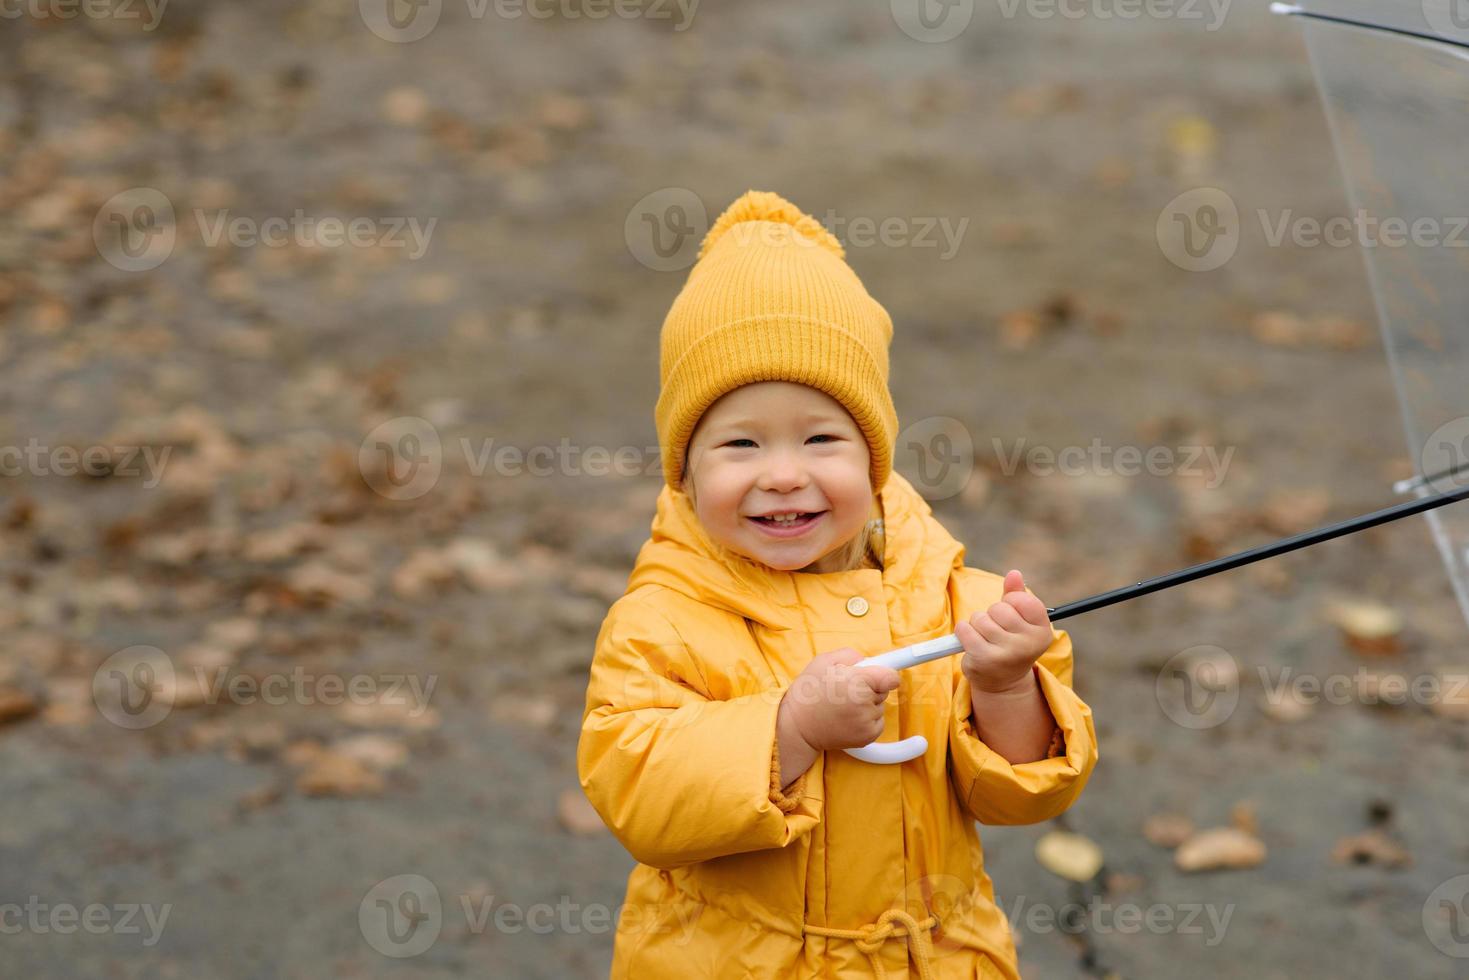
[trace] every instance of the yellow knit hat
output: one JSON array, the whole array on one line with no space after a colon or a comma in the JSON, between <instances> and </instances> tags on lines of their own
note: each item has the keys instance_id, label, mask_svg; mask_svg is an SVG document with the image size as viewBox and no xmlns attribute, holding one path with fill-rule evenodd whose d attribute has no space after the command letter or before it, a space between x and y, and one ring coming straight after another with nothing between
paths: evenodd
<instances>
[{"instance_id":1,"label":"yellow knit hat","mask_svg":"<svg viewBox=\"0 0 1469 980\"><path fill-rule=\"evenodd\" d=\"M775 193L750 190L734 201L714 223L703 240L697 260L663 323L660 342L660 393L654 412L666 483L679 490L687 445L700 416L720 396L745 384L778 380L804 384L828 394L846 408L865 436L870 452L870 475L874 494L880 491L890 475L898 422L888 386L891 319L883 307L871 298L845 260L842 245L818 221Z\"/></svg>"}]
</instances>

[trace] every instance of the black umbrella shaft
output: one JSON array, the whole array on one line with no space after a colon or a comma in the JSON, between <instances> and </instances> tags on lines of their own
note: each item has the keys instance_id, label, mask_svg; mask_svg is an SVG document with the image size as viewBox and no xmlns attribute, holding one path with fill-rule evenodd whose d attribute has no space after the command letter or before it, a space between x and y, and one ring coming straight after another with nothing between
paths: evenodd
<instances>
[{"instance_id":1,"label":"black umbrella shaft","mask_svg":"<svg viewBox=\"0 0 1469 980\"><path fill-rule=\"evenodd\" d=\"M1469 497L1469 486L1400 504L1358 517L1282 539L1272 543L1216 559L1134 584L1048 609L1049 619L1055 621L1175 586L1220 572L1449 504Z\"/></svg>"}]
</instances>

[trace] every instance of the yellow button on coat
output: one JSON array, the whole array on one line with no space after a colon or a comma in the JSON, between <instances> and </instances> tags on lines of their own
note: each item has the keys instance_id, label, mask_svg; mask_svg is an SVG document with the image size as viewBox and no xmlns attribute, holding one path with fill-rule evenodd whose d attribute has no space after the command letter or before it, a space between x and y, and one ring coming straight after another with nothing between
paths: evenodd
<instances>
[{"instance_id":1,"label":"yellow button on coat","mask_svg":"<svg viewBox=\"0 0 1469 980\"><path fill-rule=\"evenodd\" d=\"M860 595L851 597L846 604L846 608L851 615L860 617L866 614L869 609L869 601Z\"/></svg>"}]
</instances>

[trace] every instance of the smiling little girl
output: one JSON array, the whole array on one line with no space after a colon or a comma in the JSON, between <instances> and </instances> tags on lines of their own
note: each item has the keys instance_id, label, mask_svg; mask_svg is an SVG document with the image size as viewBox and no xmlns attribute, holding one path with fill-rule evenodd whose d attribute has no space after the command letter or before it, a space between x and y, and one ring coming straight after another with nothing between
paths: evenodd
<instances>
[{"instance_id":1,"label":"smiling little girl","mask_svg":"<svg viewBox=\"0 0 1469 980\"><path fill-rule=\"evenodd\" d=\"M1018 977L1014 944L986 873L974 823L1029 824L1058 815L1079 796L1098 758L1091 711L1071 688L1072 648L1015 570L1002 576L963 565L964 550L891 463L898 426L887 384L892 322L846 264L841 246L819 223L776 194L750 190L717 219L663 325L657 422L665 480L649 538L640 551L625 594L610 609L597 638L578 753L580 783L604 821L636 860L614 942L612 977L901 977L911 961L920 977ZM853 665L863 657L956 632L966 652L901 671ZM928 738L928 752L896 766L867 763L838 750L917 735Z\"/></svg>"}]
</instances>

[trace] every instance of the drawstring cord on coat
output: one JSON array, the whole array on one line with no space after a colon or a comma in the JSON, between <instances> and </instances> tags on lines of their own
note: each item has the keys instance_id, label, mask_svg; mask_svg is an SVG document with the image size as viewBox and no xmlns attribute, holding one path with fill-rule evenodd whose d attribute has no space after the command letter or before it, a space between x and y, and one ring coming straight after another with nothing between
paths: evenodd
<instances>
[{"instance_id":1,"label":"drawstring cord on coat","mask_svg":"<svg viewBox=\"0 0 1469 980\"><path fill-rule=\"evenodd\" d=\"M803 932L835 938L855 939L859 949L869 957L878 980L885 980L886 975L878 953L886 940L898 934L894 924L901 926L908 939L908 949L918 968L921 980L934 980L930 959L932 952L931 938L928 931L939 924L939 918L931 914L920 923L913 915L902 909L891 908L882 913L876 923L866 925L859 929L837 929L803 924Z\"/></svg>"}]
</instances>

